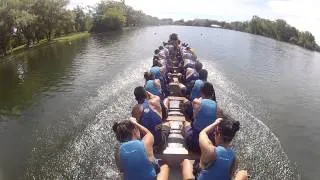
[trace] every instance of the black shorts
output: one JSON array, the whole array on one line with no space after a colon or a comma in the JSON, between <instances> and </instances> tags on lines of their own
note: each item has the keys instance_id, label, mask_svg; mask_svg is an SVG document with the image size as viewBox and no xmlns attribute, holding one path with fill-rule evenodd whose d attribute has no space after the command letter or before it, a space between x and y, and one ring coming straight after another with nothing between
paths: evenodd
<instances>
[{"instance_id":1,"label":"black shorts","mask_svg":"<svg viewBox=\"0 0 320 180\"><path fill-rule=\"evenodd\" d=\"M160 142L156 142L154 147L154 151L157 153L161 153L164 149L166 144L167 144L168 136L170 132L170 128L171 127L165 126L161 124L157 128L157 130L160 134Z\"/></svg>"},{"instance_id":2,"label":"black shorts","mask_svg":"<svg viewBox=\"0 0 320 180\"><path fill-rule=\"evenodd\" d=\"M186 145L189 151L190 150L194 152L200 152L199 141L199 133L201 132L196 131L190 126L186 127L185 128L185 137Z\"/></svg>"}]
</instances>

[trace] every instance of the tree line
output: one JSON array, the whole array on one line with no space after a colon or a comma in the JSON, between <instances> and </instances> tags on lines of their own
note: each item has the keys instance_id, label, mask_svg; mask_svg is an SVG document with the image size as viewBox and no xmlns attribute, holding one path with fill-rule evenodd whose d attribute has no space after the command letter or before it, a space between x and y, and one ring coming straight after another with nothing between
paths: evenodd
<instances>
[{"instance_id":1,"label":"tree line","mask_svg":"<svg viewBox=\"0 0 320 180\"><path fill-rule=\"evenodd\" d=\"M56 37L75 32L80 32L89 30L90 26L90 17L89 13L85 13L84 8L80 7L77 7L71 10L67 10L68 0L1 0L0 5L0 55L8 54L14 48L21 45L26 45L26 47L32 46L41 40L46 39L49 41Z\"/></svg>"},{"instance_id":2,"label":"tree line","mask_svg":"<svg viewBox=\"0 0 320 180\"><path fill-rule=\"evenodd\" d=\"M229 23L227 22L214 20L204 19L198 19L186 21L182 20L175 21L174 24L178 25L195 26L212 27L212 25L217 25L221 27L221 28L239 31L264 36L297 45L305 48L311 50L320 52L320 48L317 44L314 37L311 33L307 31L303 32L298 30L294 27L288 24L285 20L279 19L273 21L266 19L261 18L257 16L253 16L253 17L250 21L246 21L242 22L238 21Z\"/></svg>"},{"instance_id":3,"label":"tree line","mask_svg":"<svg viewBox=\"0 0 320 180\"><path fill-rule=\"evenodd\" d=\"M104 32L110 30L118 30L124 27L133 26L156 25L161 25L168 24L174 21L169 19L161 19L147 15L141 11L134 10L133 8L125 4L124 0L120 1L102 1L98 3L95 9L95 13L93 15L93 25L90 32Z\"/></svg>"},{"instance_id":4,"label":"tree line","mask_svg":"<svg viewBox=\"0 0 320 180\"><path fill-rule=\"evenodd\" d=\"M141 11L134 10L132 7L126 5L124 1L103 0L93 7L82 7L78 6L72 9L68 9L69 0L0 0L0 56L8 54L16 47L23 45L27 48L35 45L44 39L49 41L57 37L71 33L89 31L94 33L110 31L111 30L118 30L124 27L129 26L157 25L173 23L173 19L165 19L161 20L155 17L147 15Z\"/></svg>"},{"instance_id":5,"label":"tree line","mask_svg":"<svg viewBox=\"0 0 320 180\"><path fill-rule=\"evenodd\" d=\"M308 49L320 51L320 47L316 44L314 36L309 31L301 32L280 19L272 21L254 16L250 21L240 22L233 22L229 23L220 21L205 19L198 19L187 21L182 20L174 21L170 18L165 19L161 19L147 15L141 11L134 10L133 8L125 4L125 1L103 0L93 7L82 7L78 6L72 9L68 9L69 0L0 0L0 56L5 55L11 52L13 48L23 45L30 48L45 38L49 41L56 37L71 33L87 31L94 33L104 32L112 30L118 30L128 26L161 25L177 25L198 26L211 27L213 24L221 26L222 28L251 33L264 36L298 45Z\"/></svg>"}]
</instances>

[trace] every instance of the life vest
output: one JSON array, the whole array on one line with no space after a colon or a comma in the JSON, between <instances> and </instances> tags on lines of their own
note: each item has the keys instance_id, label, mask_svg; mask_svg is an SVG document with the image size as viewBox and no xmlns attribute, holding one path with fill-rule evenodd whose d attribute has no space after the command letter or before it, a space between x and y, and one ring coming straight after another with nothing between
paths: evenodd
<instances>
[{"instance_id":1,"label":"life vest","mask_svg":"<svg viewBox=\"0 0 320 180\"><path fill-rule=\"evenodd\" d=\"M139 140L131 140L133 141L126 142L121 144L119 149L120 161L121 170L123 171L124 175L124 180L152 180L156 179L156 172L153 165L152 164L149 160L147 156L143 142Z\"/></svg>"},{"instance_id":2,"label":"life vest","mask_svg":"<svg viewBox=\"0 0 320 180\"><path fill-rule=\"evenodd\" d=\"M148 100L145 100L143 104L142 103L143 109L142 114L140 118L140 124L145 127L153 134L154 138L154 144L155 146L159 144L161 141L161 136L160 132L156 130L156 126L162 123L162 117L152 110L149 104Z\"/></svg>"},{"instance_id":3,"label":"life vest","mask_svg":"<svg viewBox=\"0 0 320 180\"><path fill-rule=\"evenodd\" d=\"M230 180L231 178L231 171L232 165L235 160L235 152L230 148L226 148L221 146L217 146L215 150L216 154L216 157L214 162L207 168L203 170L201 170L197 179L200 180L210 180L208 179L217 180Z\"/></svg>"},{"instance_id":4,"label":"life vest","mask_svg":"<svg viewBox=\"0 0 320 180\"><path fill-rule=\"evenodd\" d=\"M193 129L194 129L199 132L203 130L206 127L211 124L216 120L216 116L217 106L216 102L210 99L202 99L201 102L199 111L193 122Z\"/></svg>"},{"instance_id":5,"label":"life vest","mask_svg":"<svg viewBox=\"0 0 320 180\"><path fill-rule=\"evenodd\" d=\"M145 90L151 93L160 97L161 95L161 89L158 89L155 84L155 81L153 80L148 80L145 85Z\"/></svg>"},{"instance_id":6,"label":"life vest","mask_svg":"<svg viewBox=\"0 0 320 180\"><path fill-rule=\"evenodd\" d=\"M201 80L196 80L192 89L190 99L191 101L195 99L195 98L199 98L200 96L200 91L204 84L205 83Z\"/></svg>"}]
</instances>

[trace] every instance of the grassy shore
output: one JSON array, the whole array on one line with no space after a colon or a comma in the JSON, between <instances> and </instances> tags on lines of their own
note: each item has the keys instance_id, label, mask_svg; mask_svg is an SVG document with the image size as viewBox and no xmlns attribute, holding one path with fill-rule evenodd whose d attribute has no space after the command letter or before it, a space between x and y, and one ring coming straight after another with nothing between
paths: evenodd
<instances>
[{"instance_id":1,"label":"grassy shore","mask_svg":"<svg viewBox=\"0 0 320 180\"><path fill-rule=\"evenodd\" d=\"M54 39L54 41L60 42L71 41L82 38L82 37L86 37L90 35L90 33L86 32L82 32L80 33L76 33L70 34L66 36L59 37Z\"/></svg>"},{"instance_id":2,"label":"grassy shore","mask_svg":"<svg viewBox=\"0 0 320 180\"><path fill-rule=\"evenodd\" d=\"M71 41L85 37L87 37L91 34L90 33L86 31L87 32L74 33L63 36L56 38L55 38L50 41L49 41L46 39L40 41L32 47L26 48L26 45L22 45L12 49L11 53L9 55L14 53L18 53L23 51L26 50L34 48L39 47L50 44L60 42L67 42Z\"/></svg>"}]
</instances>

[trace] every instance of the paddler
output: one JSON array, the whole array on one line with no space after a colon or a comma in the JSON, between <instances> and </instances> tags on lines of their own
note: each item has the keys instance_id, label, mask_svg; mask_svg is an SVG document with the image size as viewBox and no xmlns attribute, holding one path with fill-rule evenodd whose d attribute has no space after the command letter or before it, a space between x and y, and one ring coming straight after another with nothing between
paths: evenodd
<instances>
[{"instance_id":1,"label":"paddler","mask_svg":"<svg viewBox=\"0 0 320 180\"><path fill-rule=\"evenodd\" d=\"M186 50L190 55L191 53L191 57L189 54L190 58L191 59L195 61L197 60L197 57L194 51L189 47L187 47Z\"/></svg>"},{"instance_id":2,"label":"paddler","mask_svg":"<svg viewBox=\"0 0 320 180\"><path fill-rule=\"evenodd\" d=\"M158 50L159 48L159 51L158 55L160 59L165 59L166 57L166 50L163 46L159 46Z\"/></svg>"},{"instance_id":3,"label":"paddler","mask_svg":"<svg viewBox=\"0 0 320 180\"><path fill-rule=\"evenodd\" d=\"M232 120L228 119L224 119L219 118L213 123L208 126L201 131L199 137L199 142L201 150L200 162L199 166L194 165L196 170L194 175L192 161L185 159L182 164L182 172L183 180L191 180L195 179L200 180L209 180L213 179L224 180L229 180L235 177L235 180L244 180L248 179L248 175L246 171L240 171L236 174L237 167L238 161L235 152L231 148L230 144L240 127L239 121ZM214 144L210 139L208 134L215 133L214 140Z\"/></svg>"},{"instance_id":4,"label":"paddler","mask_svg":"<svg viewBox=\"0 0 320 180\"><path fill-rule=\"evenodd\" d=\"M123 174L123 180L151 180L156 179L167 180L169 177L169 168L167 164L160 165L157 161L154 156L153 151L154 138L151 132L146 128L137 123L135 119L131 118L132 119L113 124L113 131L115 132L117 140L121 143L119 148L117 148L115 155L116 163L119 169Z\"/></svg>"},{"instance_id":5,"label":"paddler","mask_svg":"<svg viewBox=\"0 0 320 180\"><path fill-rule=\"evenodd\" d=\"M135 105L132 110L132 117L136 118L139 124L140 124L146 127L153 135L155 140L154 143L155 148L156 152L160 152L166 143L167 137L169 133L171 127L165 124L162 124L163 118L163 116L165 109L164 107L162 108L160 97L152 94L146 91L143 87L140 86L135 88L134 93L136 101L137 99L138 104Z\"/></svg>"},{"instance_id":6,"label":"paddler","mask_svg":"<svg viewBox=\"0 0 320 180\"><path fill-rule=\"evenodd\" d=\"M189 68L193 68L194 70L195 66L196 61L186 58L183 58L183 68L185 69Z\"/></svg>"},{"instance_id":7,"label":"paddler","mask_svg":"<svg viewBox=\"0 0 320 180\"><path fill-rule=\"evenodd\" d=\"M153 75L156 78L154 79L159 79L161 83L162 92L165 94L167 94L166 82L166 78L164 78L164 74L166 73L166 67L161 64L158 60L154 61L153 60L153 65L150 69L150 71Z\"/></svg>"},{"instance_id":8,"label":"paddler","mask_svg":"<svg viewBox=\"0 0 320 180\"><path fill-rule=\"evenodd\" d=\"M217 118L217 104L215 100L215 92L212 84L208 82L205 82L200 91L200 98L197 98L192 101L193 115L193 120L192 124L186 123L185 126L185 132L186 146L191 150L197 152L200 150L199 145L198 138L199 140L199 134L205 127L214 122Z\"/></svg>"},{"instance_id":9,"label":"paddler","mask_svg":"<svg viewBox=\"0 0 320 180\"><path fill-rule=\"evenodd\" d=\"M146 91L150 92L152 94L161 97L159 98L163 97L161 87L161 83L159 79L155 79L154 75L150 72L145 72L144 75L145 81L146 79L145 83L145 87L144 85Z\"/></svg>"},{"instance_id":10,"label":"paddler","mask_svg":"<svg viewBox=\"0 0 320 180\"><path fill-rule=\"evenodd\" d=\"M187 88L187 95L189 95L193 86L195 82L195 81L199 79L199 72L202 68L203 67L202 63L198 62L196 62L194 66L194 68L187 68L185 74L185 84Z\"/></svg>"},{"instance_id":11,"label":"paddler","mask_svg":"<svg viewBox=\"0 0 320 180\"><path fill-rule=\"evenodd\" d=\"M207 70L203 69L202 68L199 72L199 79L195 81L194 85L193 85L190 96L190 100L192 101L196 98L199 98L200 96L200 91L203 86L205 82L207 82L208 73ZM215 100L214 98L213 100Z\"/></svg>"}]
</instances>

